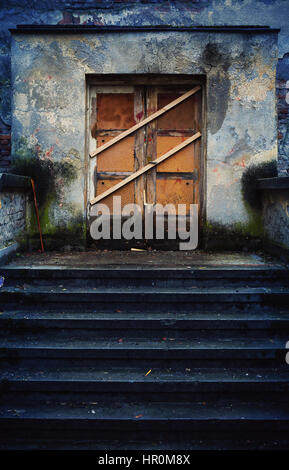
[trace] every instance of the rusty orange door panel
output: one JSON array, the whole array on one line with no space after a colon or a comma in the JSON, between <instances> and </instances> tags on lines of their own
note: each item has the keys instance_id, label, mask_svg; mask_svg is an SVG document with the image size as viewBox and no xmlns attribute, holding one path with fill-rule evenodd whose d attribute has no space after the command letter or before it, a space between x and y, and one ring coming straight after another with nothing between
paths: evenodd
<instances>
[{"instance_id":1,"label":"rusty orange door panel","mask_svg":"<svg viewBox=\"0 0 289 470\"><path fill-rule=\"evenodd\" d=\"M121 188L112 195L104 198L101 202L101 204L106 204L109 209L111 214L114 214L113 207L113 196L121 196L121 209L127 204L131 204L134 200L134 193L135 191L134 186L134 182L131 182ZM100 194L119 182L122 180L120 179L109 179L105 180L99 179L97 184L98 190L97 195ZM118 213L113 215L119 215Z\"/></svg>"},{"instance_id":2,"label":"rusty orange door panel","mask_svg":"<svg viewBox=\"0 0 289 470\"><path fill-rule=\"evenodd\" d=\"M157 166L157 172L193 172L196 167L195 156L195 143L192 143L177 153L172 157ZM185 137L158 136L157 141L157 156L160 156L166 152L179 144L185 140Z\"/></svg>"},{"instance_id":3,"label":"rusty orange door panel","mask_svg":"<svg viewBox=\"0 0 289 470\"><path fill-rule=\"evenodd\" d=\"M99 172L113 171L117 172L126 171L134 171L134 161L135 137L127 137L119 142L116 147L110 147L109 149L105 150L98 155L97 168ZM97 138L97 142L98 146L102 145L113 138L116 134L111 133L111 135L107 135L103 136Z\"/></svg>"},{"instance_id":4,"label":"rusty orange door panel","mask_svg":"<svg viewBox=\"0 0 289 470\"><path fill-rule=\"evenodd\" d=\"M99 93L97 97L97 128L102 130L115 129L120 129L124 130L134 125L135 124L134 115L134 93Z\"/></svg>"},{"instance_id":5,"label":"rusty orange door panel","mask_svg":"<svg viewBox=\"0 0 289 470\"><path fill-rule=\"evenodd\" d=\"M99 195L148 163L175 147L189 137L202 129L202 107L201 90L196 93L138 131L113 145L96 156L95 179L95 196ZM122 196L122 207L126 204L136 202L143 206L143 194L146 193L147 202L151 203L172 204L186 204L188 212L190 203L199 204L200 152L200 141L196 140L160 164L146 175L141 176L101 201L112 210L113 196ZM93 121L91 125L91 131L98 147L174 100L189 90L190 86L142 86L130 87L131 91L127 92L127 88L117 84L111 93L112 85L108 87L103 86L93 99Z\"/></svg>"},{"instance_id":6,"label":"rusty orange door panel","mask_svg":"<svg viewBox=\"0 0 289 470\"><path fill-rule=\"evenodd\" d=\"M161 179L157 178L156 185L156 190L157 202L163 205L172 204L176 206L179 204L187 204L187 213L189 210L189 204L194 204L194 181L176 177L172 179L168 178ZM177 207L176 210L177 213Z\"/></svg>"},{"instance_id":7,"label":"rusty orange door panel","mask_svg":"<svg viewBox=\"0 0 289 470\"><path fill-rule=\"evenodd\" d=\"M156 181L155 202L165 204L165 202L175 204L186 204L188 213L190 208L190 204L199 204L200 151L200 142L197 140L177 153L171 158L158 165L156 175ZM155 131L156 150L157 156L159 156L182 142L187 138L201 130L202 116L201 92L198 92L169 111L158 119ZM169 90L159 87L155 87L154 92L156 96L157 108L160 109L188 90L181 88L173 90Z\"/></svg>"}]
</instances>

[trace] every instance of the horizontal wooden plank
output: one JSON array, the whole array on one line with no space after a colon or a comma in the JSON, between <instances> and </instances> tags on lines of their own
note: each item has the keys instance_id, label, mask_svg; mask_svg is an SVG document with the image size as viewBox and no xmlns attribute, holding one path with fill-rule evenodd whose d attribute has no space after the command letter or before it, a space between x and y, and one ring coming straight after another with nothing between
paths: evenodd
<instances>
[{"instance_id":1,"label":"horizontal wooden plank","mask_svg":"<svg viewBox=\"0 0 289 470\"><path fill-rule=\"evenodd\" d=\"M96 176L96 180L99 179L117 179L126 177L134 173L132 172L97 172Z\"/></svg>"},{"instance_id":2,"label":"horizontal wooden plank","mask_svg":"<svg viewBox=\"0 0 289 470\"><path fill-rule=\"evenodd\" d=\"M90 204L93 205L99 202L111 194L135 179L141 175L147 172L158 164L170 157L180 150L188 145L192 142L201 137L201 133L198 132L161 156L156 159L132 174L126 178L122 181L102 193L95 198L91 199Z\"/></svg>"},{"instance_id":3,"label":"horizontal wooden plank","mask_svg":"<svg viewBox=\"0 0 289 470\"><path fill-rule=\"evenodd\" d=\"M198 172L196 169L195 171L189 172L158 172L156 176L158 180L159 179L179 179L192 180L196 181L198 178Z\"/></svg>"},{"instance_id":4,"label":"horizontal wooden plank","mask_svg":"<svg viewBox=\"0 0 289 470\"><path fill-rule=\"evenodd\" d=\"M125 137L136 131L158 117L162 115L191 96L201 89L201 86L197 86L187 92L176 99L151 115L125 131L98 148L90 153L90 157L93 158L101 152L123 139Z\"/></svg>"}]
</instances>

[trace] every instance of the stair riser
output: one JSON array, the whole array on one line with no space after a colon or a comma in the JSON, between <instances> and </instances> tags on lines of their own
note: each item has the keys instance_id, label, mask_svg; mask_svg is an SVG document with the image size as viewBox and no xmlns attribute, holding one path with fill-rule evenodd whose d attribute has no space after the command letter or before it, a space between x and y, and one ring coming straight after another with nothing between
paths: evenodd
<instances>
[{"instance_id":1,"label":"stair riser","mask_svg":"<svg viewBox=\"0 0 289 470\"><path fill-rule=\"evenodd\" d=\"M152 278L146 279L115 278L105 279L90 279L84 280L80 279L59 279L55 280L47 279L28 279L23 277L19 279L5 279L5 287L21 287L24 281L30 287L36 287L44 289L59 287L68 289L85 288L91 289L96 288L106 288L111 289L116 288L120 289L133 288L167 288L171 289L188 288L196 287L201 288L217 288L221 287L228 288L264 287L289 288L289 280L286 278L269 279L255 278L249 278L207 279L190 278L186 279L156 279Z\"/></svg>"},{"instance_id":2,"label":"stair riser","mask_svg":"<svg viewBox=\"0 0 289 470\"><path fill-rule=\"evenodd\" d=\"M201 299L193 298L186 300L181 298L177 299L166 298L161 300L160 298L143 300L141 298L137 301L130 299L127 301L117 300L106 298L105 301L101 299L90 300L86 299L81 302L78 295L78 302L68 297L61 299L64 301L56 301L56 298L52 296L46 301L37 299L12 299L1 301L1 294L0 296L0 303L2 311L16 310L21 308L22 312L29 312L32 308L36 311L51 312L59 311L68 312L96 313L101 312L131 312L140 314L145 313L193 313L208 312L212 311L215 313L242 313L246 314L246 311L262 314L276 312L277 314L281 310L285 313L289 313L289 302L284 297L266 298L262 299L258 298L245 298L240 297L227 302L228 298L224 297L218 300L211 298L207 295Z\"/></svg>"},{"instance_id":3,"label":"stair riser","mask_svg":"<svg viewBox=\"0 0 289 470\"><path fill-rule=\"evenodd\" d=\"M64 291L60 292L46 292L18 291L10 292L3 289L0 294L0 302L6 303L15 302L35 303L40 302L47 303L68 302L77 305L81 302L90 302L116 304L126 304L144 302L156 305L160 302L170 303L179 302L184 303L188 302L214 304L218 302L226 304L231 303L271 303L286 304L289 300L289 293L285 293L255 292L257 293L227 292L213 293L204 291L200 293L193 290L184 293L175 291L161 292L134 292L133 290L128 292L121 291L121 292L75 292Z\"/></svg>"},{"instance_id":4,"label":"stair riser","mask_svg":"<svg viewBox=\"0 0 289 470\"><path fill-rule=\"evenodd\" d=\"M58 314L60 322L62 321L61 314L77 317L78 314L94 315L98 318L101 314L110 315L118 315L119 311L124 314L141 316L148 315L152 316L157 315L170 315L174 316L193 315L197 318L203 314L207 315L211 313L221 315L225 313L233 318L237 316L245 320L247 312L259 315L261 320L263 315L273 315L278 318L288 316L289 312L289 304L283 303L279 304L277 300L273 304L270 302L266 303L254 302L233 302L229 303L221 302L216 303L206 302L138 302L100 303L96 302L86 303L65 302L29 303L0 303L1 311L6 313L0 316L0 322L6 320L7 316L11 317L15 311L19 311L26 316L36 312L43 312L43 320L46 314Z\"/></svg>"},{"instance_id":5,"label":"stair riser","mask_svg":"<svg viewBox=\"0 0 289 470\"><path fill-rule=\"evenodd\" d=\"M47 390L39 391L26 391L19 390L12 393L5 392L3 387L3 393L1 393L1 403L7 410L20 409L16 404L21 402L21 409L26 410L31 404L36 403L42 407L50 403L56 403L60 404L60 413L67 403L73 408L80 405L87 407L88 411L98 409L99 404L106 405L109 403L118 403L120 407L124 407L131 397L131 403L138 404L143 407L144 402L151 403L158 403L160 407L165 404L171 402L185 404L190 402L193 406L197 401L204 409L208 404L216 402L216 392L210 390L190 392L180 392L179 399L174 400L178 392L164 392L164 398L161 402L157 391L140 393L136 392L118 392L116 389L112 392L84 391L52 391ZM265 403L269 406L276 402L284 408L288 408L288 399L286 393L280 394L280 391L250 391L246 390L241 392L237 391L225 391L220 394L222 401L227 403L229 410L233 402L239 401L243 403L256 404L257 409L260 402ZM20 416L26 418L24 410Z\"/></svg>"},{"instance_id":6,"label":"stair riser","mask_svg":"<svg viewBox=\"0 0 289 470\"><path fill-rule=\"evenodd\" d=\"M274 432L276 431L288 433L289 429L289 420L275 420L262 418L249 420L245 419L197 419L183 418L175 419L138 419L134 418L130 419L95 419L92 414L90 419L53 419L1 418L1 435L4 430L4 436L7 437L7 431L11 430L17 437L21 429L42 430L53 430L50 435L53 436L53 432L61 431L60 437L63 437L63 431L68 438L71 430L83 431L87 430L95 432L100 429L109 431L110 430L122 432L123 431L154 431L158 430L162 432L178 432L191 431L195 432L204 431L212 431L216 429L220 431L244 431L249 430ZM17 428L17 434L14 433Z\"/></svg>"},{"instance_id":7,"label":"stair riser","mask_svg":"<svg viewBox=\"0 0 289 470\"><path fill-rule=\"evenodd\" d=\"M88 439L83 439L81 442L77 437L73 439L63 439L63 436L56 440L52 438L41 439L37 436L27 441L27 435L20 439L10 438L1 441L0 446L0 450L48 450L46 451L60 450L93 451L98 450L102 451L107 450L119 450L123 451L128 450L149 450L151 453L152 449L163 451L190 450L190 451L227 450L231 451L236 450L288 450L288 441L283 439L277 441L270 439L270 436L264 436L264 439L259 440L253 435L250 440L246 437L242 438L231 435L231 439L209 439L204 436L203 440L184 435L181 440L177 441L172 436L170 440L167 434L163 441L158 440L160 433L153 438L151 435L146 438L147 440L136 441L134 437L128 438L123 438L123 441L117 440L117 435L113 441L111 437L105 442L102 435L97 440L92 436Z\"/></svg>"},{"instance_id":8,"label":"stair riser","mask_svg":"<svg viewBox=\"0 0 289 470\"><path fill-rule=\"evenodd\" d=\"M0 318L0 333L10 331L14 333L25 331L32 333L36 330L40 332L42 331L63 329L70 332L71 335L77 334L79 331L94 330L93 334L98 335L98 331L102 332L106 330L108 335L113 335L116 322L118 327L118 337L123 337L120 332L125 330L126 336L128 332L134 337L138 337L138 332L142 332L143 337L151 337L150 331L156 330L158 339L160 336L160 332L168 331L173 332L177 330L190 330L193 332L196 330L223 330L245 332L249 334L252 330L257 335L259 330L269 335L279 332L285 335L289 332L289 320L240 320L157 320L143 320L136 318L132 320L121 320L117 319L103 320L99 320L96 313L95 320L69 319L62 320L52 319L40 319L14 320L13 317L9 318ZM282 318L282 313L279 317Z\"/></svg>"},{"instance_id":9,"label":"stair riser","mask_svg":"<svg viewBox=\"0 0 289 470\"><path fill-rule=\"evenodd\" d=\"M252 399L258 394L270 394L266 399L272 398L272 393L284 393L289 391L289 377L287 382L245 382L229 382L225 380L221 382L195 382L191 383L183 382L170 382L166 383L154 382L149 383L145 382L132 383L128 382L116 382L118 383L81 381L64 382L58 381L54 382L40 381L33 381L13 382L8 380L0 381L0 394L11 392L15 394L22 392L20 397L23 402L24 397L23 394L33 392L46 393L53 393L54 399L62 393L77 393L81 394L83 401L87 399L87 394L92 392L94 401L137 401L141 399L149 401L159 401L159 394L162 393L162 402L172 401L176 402L181 401L191 402L199 399L204 402L209 399L215 398L209 394L221 393L227 396L230 393L238 394L241 393L240 399L245 400L244 394L249 394ZM62 397L63 402L69 400L69 398ZM34 398L40 400L39 395ZM287 401L284 395L284 401ZM262 395L263 400L266 398Z\"/></svg>"},{"instance_id":10,"label":"stair riser","mask_svg":"<svg viewBox=\"0 0 289 470\"><path fill-rule=\"evenodd\" d=\"M183 367L184 368L234 368L232 367L241 368L269 368L284 367L285 363L285 358L284 353L274 353L269 357L255 358L257 357L237 358L229 355L221 357L217 360L213 352L210 357L207 353L207 358L183 358L175 359L169 358L159 359L158 357L144 358L107 358L103 357L98 359L79 356L78 358L69 356L61 357L54 354L53 357L45 356L31 353L25 356L18 356L7 354L4 357L1 353L0 364L0 368L8 367L39 368L39 360L43 371L46 367L58 369L57 368L73 366L78 368L83 367L93 367L98 366L108 370L111 367L142 367L146 371L152 368L157 368L170 369Z\"/></svg>"},{"instance_id":11,"label":"stair riser","mask_svg":"<svg viewBox=\"0 0 289 470\"><path fill-rule=\"evenodd\" d=\"M120 436L119 431L98 431L94 430L93 433L84 430L81 434L83 437L80 441L78 433L70 430L68 438L67 431L58 437L51 435L51 432L43 430L36 430L22 429L17 433L23 437L16 438L12 430L6 430L4 435L1 436L0 449L7 450L22 450L102 450L149 450L148 455L155 450L222 450L288 450L288 441L284 436L284 432L275 431L273 436L267 431L258 430L258 434L254 431L247 430L243 431L228 432L219 430L192 431L164 432L150 430L149 435L145 432L139 430L136 438L135 432L123 431Z\"/></svg>"},{"instance_id":12,"label":"stair riser","mask_svg":"<svg viewBox=\"0 0 289 470\"><path fill-rule=\"evenodd\" d=\"M252 360L259 359L263 360L270 359L282 360L282 366L285 366L285 360L286 350L281 348L263 349L226 348L226 349L221 348L183 349L127 349L123 348L113 349L58 349L53 347L48 349L32 348L12 348L0 350L0 359L18 362L21 359L45 359L63 359L84 361L86 359L97 359L106 360L117 367L119 361L126 360L138 364L137 360L184 360L188 359L213 360L219 359L223 360L240 359L247 359ZM280 365L276 361L276 368Z\"/></svg>"},{"instance_id":13,"label":"stair riser","mask_svg":"<svg viewBox=\"0 0 289 470\"><path fill-rule=\"evenodd\" d=\"M236 329L196 330L169 328L165 328L152 330L132 329L120 329L106 329L95 329L37 329L26 330L20 329L13 331L13 338L22 341L29 337L29 343L41 347L41 342L46 341L51 342L55 340L72 341L85 341L89 342L95 340L108 341L112 346L125 345L126 341L132 341L138 348L138 342L142 340L157 341L163 347L173 348L173 341L190 340L196 342L202 346L202 342L207 345L206 339L223 340L227 342L229 347L234 347L235 340L245 341L247 339L263 340L270 345L270 343L280 345L280 341L284 343L284 351L286 342L289 340L289 330L275 331L277 330L240 330ZM0 342L7 337L7 330L5 331L0 331Z\"/></svg>"},{"instance_id":14,"label":"stair riser","mask_svg":"<svg viewBox=\"0 0 289 470\"><path fill-rule=\"evenodd\" d=\"M181 268L172 268L142 267L136 268L132 265L131 267L96 267L85 269L78 268L48 267L25 267L27 268L3 266L1 272L5 277L6 281L11 282L36 281L48 281L57 282L61 281L82 283L86 286L86 282L104 282L109 281L114 284L119 280L142 283L147 281L177 281L181 280L219 281L236 280L240 281L257 280L274 282L283 280L288 283L288 270L281 267L271 268L243 266L234 267L226 266L220 268L212 266L206 268L202 266L198 268L187 267Z\"/></svg>"}]
</instances>

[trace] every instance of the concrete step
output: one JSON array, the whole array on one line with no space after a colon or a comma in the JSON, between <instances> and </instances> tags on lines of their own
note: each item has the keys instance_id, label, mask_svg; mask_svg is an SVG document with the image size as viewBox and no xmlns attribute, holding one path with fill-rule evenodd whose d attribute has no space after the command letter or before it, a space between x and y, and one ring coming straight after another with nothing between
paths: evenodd
<instances>
[{"instance_id":1,"label":"concrete step","mask_svg":"<svg viewBox=\"0 0 289 470\"><path fill-rule=\"evenodd\" d=\"M179 327L175 325L162 326L158 328L148 328L144 329L136 323L129 328L122 327L121 323L114 322L110 328L52 328L48 326L47 328L13 329L7 339L7 330L0 330L0 347L7 347L14 345L18 342L35 347L44 344L59 345L66 347L66 341L80 343L86 347L86 342L92 345L100 343L107 342L113 347L116 344L123 346L128 343L137 344L151 341L156 344L168 344L173 341L177 341L181 345L183 341L188 347L196 345L207 344L212 341L218 343L223 341L230 345L246 344L246 341L257 341L270 342L274 344L283 344L284 348L287 341L288 341L289 331L288 327L280 329L258 329L232 328L220 329L209 328L209 323L204 330L200 329L192 328L188 325L185 327Z\"/></svg>"},{"instance_id":2,"label":"concrete step","mask_svg":"<svg viewBox=\"0 0 289 470\"><path fill-rule=\"evenodd\" d=\"M164 436L164 440L160 440L160 432L153 433L151 430L149 435L146 440L136 440L134 433L122 433L123 439L122 441L118 435L113 441L112 439L104 440L103 437L98 440L94 438L81 440L76 438L72 439L58 438L59 439L47 438L42 439L34 435L32 440L24 437L21 439L10 438L0 442L0 450L32 450L61 451L65 450L70 451L97 451L114 450L125 451L146 450L151 451L144 457L148 458L151 452L157 451L182 451L186 450L193 451L240 450L244 451L249 450L288 450L288 440L282 436L279 438L274 432L274 439L267 436L258 440L255 435L249 435L248 430L244 437L236 439L220 437L221 433L219 431L219 439L215 438L208 438L209 432L201 439L197 432L193 439L186 436L188 440L184 440L184 433L181 433L179 441L176 441L176 434L169 439L168 433ZM84 457L78 456L82 459Z\"/></svg>"},{"instance_id":3,"label":"concrete step","mask_svg":"<svg viewBox=\"0 0 289 470\"><path fill-rule=\"evenodd\" d=\"M28 288L2 288L0 294L0 301L4 310L9 304L11 308L17 308L19 304L34 305L35 309L46 303L51 308L60 308L60 305L70 308L72 303L75 309L83 310L83 304L95 303L95 309L113 310L118 309L154 311L172 311L172 309L191 310L193 304L200 309L205 309L212 304L220 309L239 307L248 307L254 305L269 307L279 305L287 307L289 303L289 288L223 288L201 289L197 288L179 289L141 288L114 289L96 288L92 289L82 288L67 290L63 288L56 287L52 289Z\"/></svg>"},{"instance_id":4,"label":"concrete step","mask_svg":"<svg viewBox=\"0 0 289 470\"><path fill-rule=\"evenodd\" d=\"M221 287L238 285L243 287L250 286L261 287L267 285L278 287L283 286L289 286L288 270L281 267L240 267L236 268L232 267L220 268L213 267L181 268L174 269L162 268L128 268L121 267L117 269L105 268L66 268L52 266L54 267L4 267L1 274L5 276L5 286L11 286L27 284L31 286L46 286L61 285L65 288L86 287L112 287L116 288L139 287L159 287L164 288L197 286L198 287Z\"/></svg>"},{"instance_id":5,"label":"concrete step","mask_svg":"<svg viewBox=\"0 0 289 470\"><path fill-rule=\"evenodd\" d=\"M108 370L96 368L70 366L65 368L51 369L30 368L30 369L18 367L8 368L0 373L0 390L5 393L16 392L57 392L82 393L97 392L98 394L109 393L116 397L123 393L136 394L142 395L148 393L157 394L157 401L160 393L172 395L183 393L210 393L223 392L227 394L234 392L248 392L259 393L289 391L289 367L271 369L233 368L207 368L165 369L125 368L112 368Z\"/></svg>"},{"instance_id":6,"label":"concrete step","mask_svg":"<svg viewBox=\"0 0 289 470\"><path fill-rule=\"evenodd\" d=\"M25 268L5 268L5 285L0 291L0 358L2 369L0 376L0 448L52 448L96 448L101 442L110 449L140 448L153 439L162 448L184 449L184 443L189 449L288 448L289 412L288 398L289 372L285 359L289 337L289 272L281 268L207 268L201 266L195 269L127 269Z\"/></svg>"},{"instance_id":7,"label":"concrete step","mask_svg":"<svg viewBox=\"0 0 289 470\"><path fill-rule=\"evenodd\" d=\"M15 330L22 329L32 331L37 328L50 329L103 329L114 330L116 325L119 330L126 329L140 329L144 330L163 329L197 330L212 329L239 329L254 330L259 329L272 331L281 329L285 330L289 330L289 312L285 309L280 308L277 312L273 310L265 313L248 311L244 312L226 312L218 313L213 311L203 312L183 312L179 310L175 313L165 312L161 313L155 312L131 312L123 311L107 312L95 311L83 313L78 310L68 312L59 310L51 311L39 310L35 312L31 310L25 311L21 311L10 310L2 312L0 316L0 326L2 330Z\"/></svg>"},{"instance_id":8,"label":"concrete step","mask_svg":"<svg viewBox=\"0 0 289 470\"><path fill-rule=\"evenodd\" d=\"M55 337L55 333L43 335L37 334L27 337L9 336L0 340L0 350L1 358L9 359L32 358L76 358L97 358L118 360L126 358L127 360L148 359L236 359L259 359L282 358L285 362L285 339L278 337L270 338L266 335L260 338L249 338L240 334L236 337L218 338L212 332L209 337L206 332L203 338L186 339L162 338L153 340L140 338L120 338L104 340L100 338L80 338L75 336Z\"/></svg>"},{"instance_id":9,"label":"concrete step","mask_svg":"<svg viewBox=\"0 0 289 470\"><path fill-rule=\"evenodd\" d=\"M269 408L267 401L248 402L239 400L229 401L217 398L213 401L209 402L172 403L128 402L81 402L83 403L65 402L57 403L53 402L40 404L26 403L19 409L19 403L12 400L8 403L0 406L1 429L0 435L9 436L9 431L13 432L16 439L21 434L21 430L42 430L50 431L53 438L58 431L69 437L70 431L78 430L77 432L87 431L94 433L100 430L127 431L144 431L157 430L165 432L214 430L225 431L229 428L231 432L260 430L269 432L282 431L287 434L289 429L289 403L271 403Z\"/></svg>"}]
</instances>

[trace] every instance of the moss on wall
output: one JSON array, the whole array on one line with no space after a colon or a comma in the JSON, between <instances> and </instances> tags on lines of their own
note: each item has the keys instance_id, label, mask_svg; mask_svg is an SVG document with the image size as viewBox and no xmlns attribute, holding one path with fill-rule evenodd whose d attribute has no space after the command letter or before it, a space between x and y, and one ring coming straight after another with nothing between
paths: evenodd
<instances>
[{"instance_id":1,"label":"moss on wall","mask_svg":"<svg viewBox=\"0 0 289 470\"><path fill-rule=\"evenodd\" d=\"M250 223L246 224L237 223L232 226L228 226L218 223L209 223L205 224L202 230L202 236L203 242L201 247L206 249L215 250L245 250L247 251L259 249L263 248L263 233L262 220L258 219L255 225Z\"/></svg>"},{"instance_id":2,"label":"moss on wall","mask_svg":"<svg viewBox=\"0 0 289 470\"><path fill-rule=\"evenodd\" d=\"M243 173L241 180L242 190L242 194L248 210L248 212L251 207L252 210L259 211L262 209L262 203L260 195L257 188L257 180L261 178L268 178L277 176L277 160L270 160L272 161L263 162L257 165L250 165Z\"/></svg>"},{"instance_id":3,"label":"moss on wall","mask_svg":"<svg viewBox=\"0 0 289 470\"><path fill-rule=\"evenodd\" d=\"M61 161L54 161L50 158L45 157L45 152L40 149L39 146L35 147L30 146L27 138L23 137L16 143L12 158L12 171L16 174L30 177L34 180L39 211L41 227L44 235L45 248L60 248L66 244L79 245L81 240L85 239L83 214L80 214L73 204L69 204L69 210L73 217L66 222L64 216L61 224L55 224L51 215L54 205L61 201L61 193L59 184L60 180L65 187L77 178L77 170L73 164L65 158ZM37 221L35 215L34 207L27 219L28 239L29 246L33 248L38 247L39 239ZM18 240L24 244L25 240Z\"/></svg>"},{"instance_id":4,"label":"moss on wall","mask_svg":"<svg viewBox=\"0 0 289 470\"><path fill-rule=\"evenodd\" d=\"M53 200L57 200L58 196L58 187L57 182L58 178L62 178L67 184L76 178L76 170L70 162L66 161L54 161L49 158L45 158L43 153L39 147L35 148L29 146L26 138L22 137L17 143L15 150L12 157L12 169L15 174L31 177L34 181L36 190L38 204L40 208L47 205L47 202Z\"/></svg>"}]
</instances>

